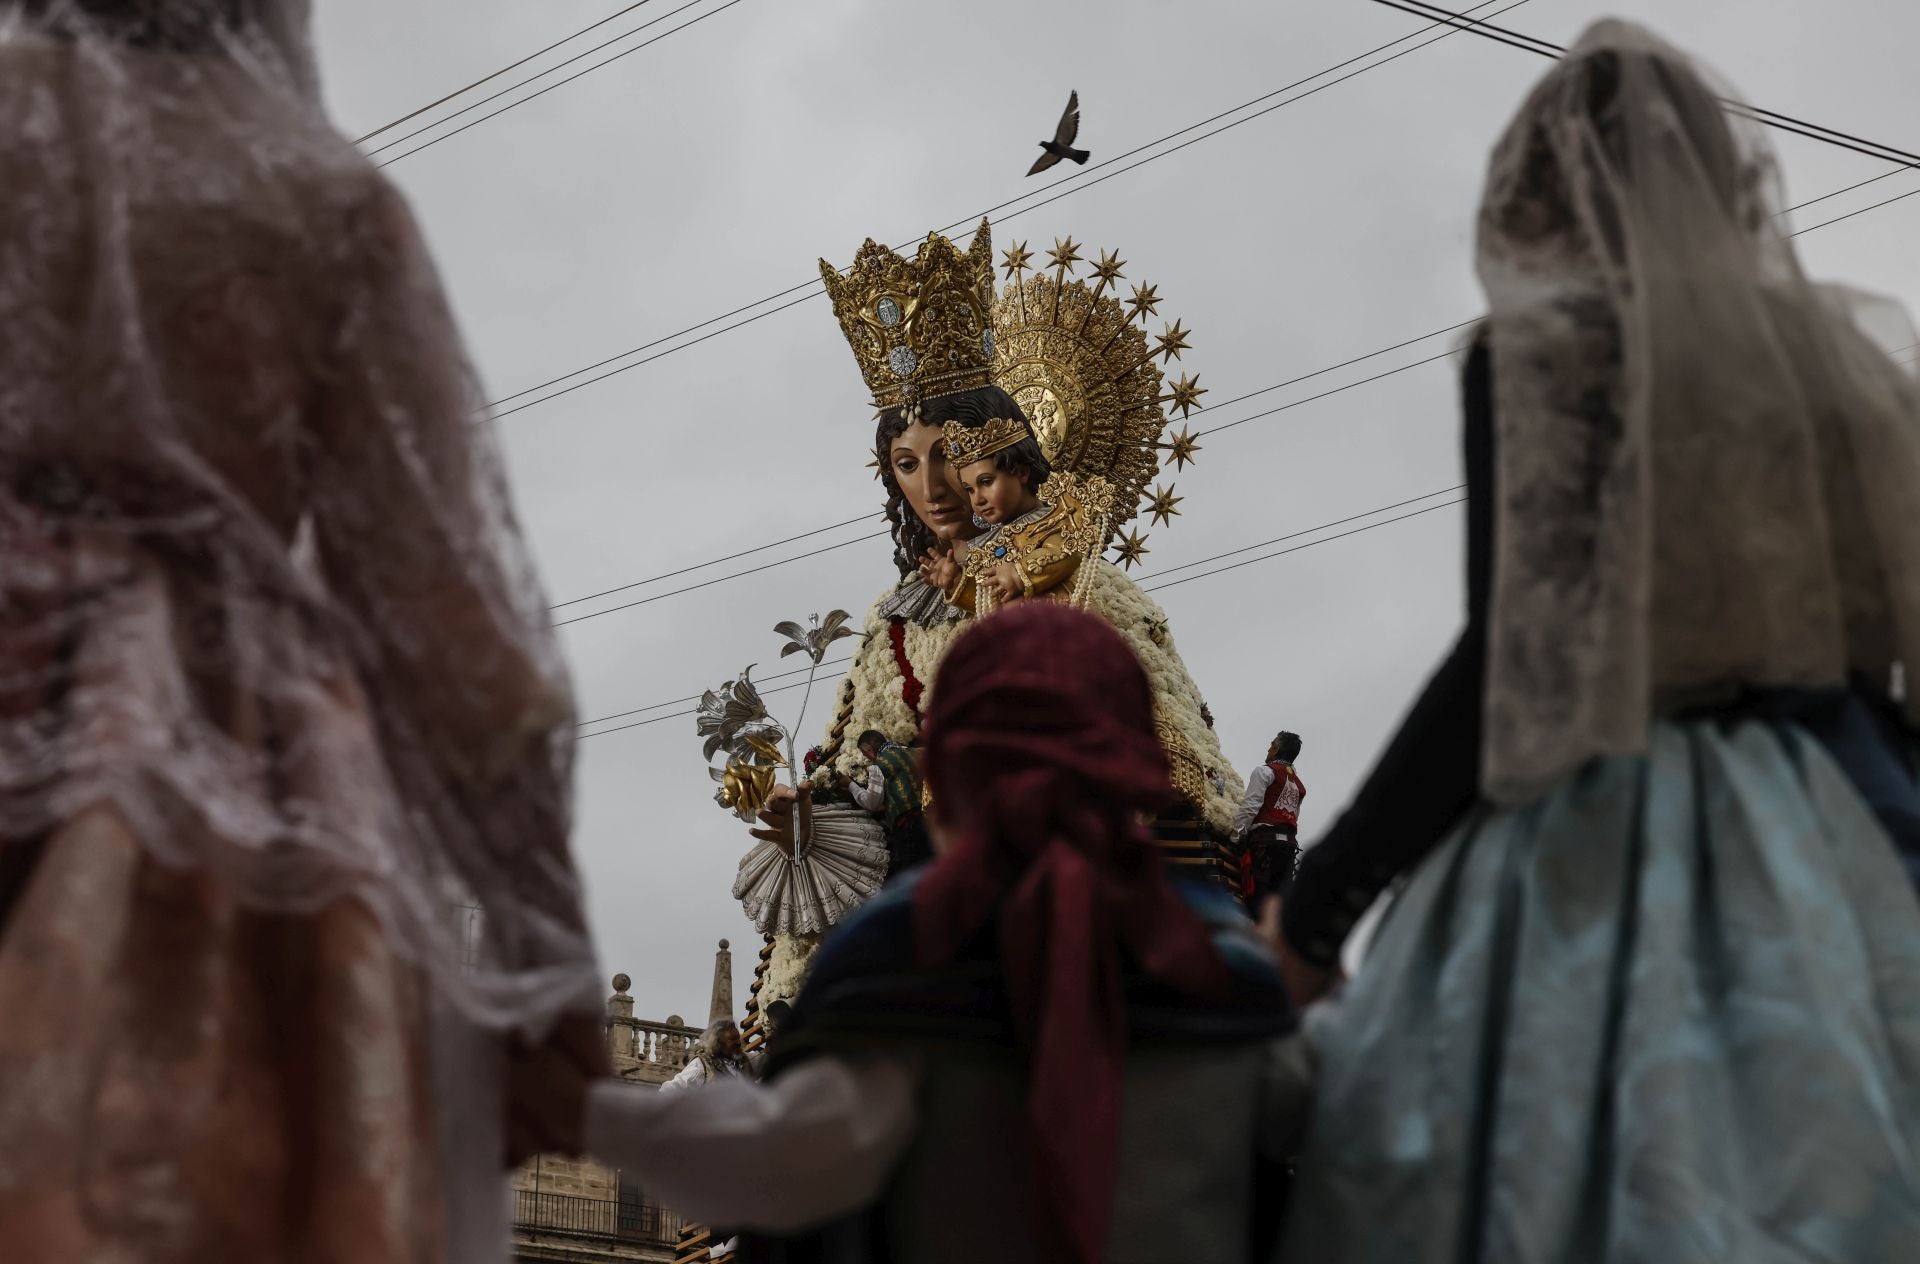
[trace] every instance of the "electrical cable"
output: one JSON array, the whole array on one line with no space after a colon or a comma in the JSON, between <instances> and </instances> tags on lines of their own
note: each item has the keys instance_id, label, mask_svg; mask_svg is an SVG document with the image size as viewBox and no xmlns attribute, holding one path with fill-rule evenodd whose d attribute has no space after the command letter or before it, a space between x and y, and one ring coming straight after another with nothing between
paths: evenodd
<instances>
[{"instance_id":1,"label":"electrical cable","mask_svg":"<svg viewBox=\"0 0 1920 1264\"><path fill-rule=\"evenodd\" d=\"M1342 519L1294 532L1268 540L1136 577L1135 582L1144 586L1146 582L1255 550L1388 512L1453 492L1464 490L1465 484L1440 489L1389 505L1362 512Z\"/></svg>"},{"instance_id":2,"label":"electrical cable","mask_svg":"<svg viewBox=\"0 0 1920 1264\"><path fill-rule=\"evenodd\" d=\"M697 708L652 718L576 736L576 742L670 720L698 714ZM763 696L783 692L804 686L807 682L803 681L761 691ZM840 679L847 673L837 672L830 676L815 677L813 684L821 684Z\"/></svg>"},{"instance_id":3,"label":"electrical cable","mask_svg":"<svg viewBox=\"0 0 1920 1264\"><path fill-rule=\"evenodd\" d=\"M1345 538L1464 503L1463 497L1337 534L1269 554L1239 562L1195 575L1144 588L1148 593L1215 576L1250 565L1270 560L1322 544Z\"/></svg>"},{"instance_id":4,"label":"electrical cable","mask_svg":"<svg viewBox=\"0 0 1920 1264\"><path fill-rule=\"evenodd\" d=\"M1460 498L1344 532L1312 541L1257 558L1251 559L1185 578L1142 588L1147 593L1210 577L1253 564L1300 551L1307 548L1345 538L1371 530L1411 519L1441 509L1464 503L1464 498ZM1459 487L1439 491L1391 506L1383 507L1314 527L1279 539L1289 539L1323 530L1394 509L1455 490ZM580 735L578 740L594 737L697 714L698 708L652 717L634 723ZM581 727L651 710L676 704L671 701L655 704L595 720L582 722ZM1242 549L1187 564L1187 566L1172 568L1158 574L1165 574L1229 557L1246 550ZM800 681L758 691L764 696L802 687L809 682ZM815 676L813 683L818 684L841 678L846 672L837 672L830 676ZM685 701L697 699L700 695L695 695L690 698L676 700ZM849 662L852 659L835 660L836 663ZM801 674L805 669L800 672L785 673L791 675ZM1249 548L1259 548L1265 545L1253 545ZM1277 541L1267 541L1267 544L1276 543Z\"/></svg>"},{"instance_id":5,"label":"electrical cable","mask_svg":"<svg viewBox=\"0 0 1920 1264\"><path fill-rule=\"evenodd\" d=\"M872 519L885 517L883 513L870 513L714 559L625 584L617 587L552 605L549 609L554 610L626 591L665 579L679 576L722 563Z\"/></svg>"},{"instance_id":6,"label":"electrical cable","mask_svg":"<svg viewBox=\"0 0 1920 1264\"><path fill-rule=\"evenodd\" d=\"M651 0L639 0L613 14L467 85L355 139L354 144L360 145L496 79L600 27L642 7Z\"/></svg>"},{"instance_id":7,"label":"electrical cable","mask_svg":"<svg viewBox=\"0 0 1920 1264\"><path fill-rule=\"evenodd\" d=\"M738 4L742 0L725 0L725 2L665 32L577 73L512 102L471 122L435 137L414 148L374 165L383 168L418 154L440 143L494 118L539 98L584 76L653 45L673 35L681 32ZM442 120L436 124L374 150L369 156L383 152L440 126L447 120ZM658 18L652 19L636 31L668 19L705 0L689 0L686 4ZM535 76L486 100L492 100L519 87L535 81L544 76ZM465 109L478 108L480 102Z\"/></svg>"},{"instance_id":8,"label":"electrical cable","mask_svg":"<svg viewBox=\"0 0 1920 1264\"><path fill-rule=\"evenodd\" d=\"M1719 102L1729 110L1761 124L1886 161L1892 161L1907 167L1920 167L1919 155L1819 124L1722 96ZM1540 56L1558 60L1570 51L1564 46L1442 8L1421 0L1372 0L1378 4L1442 24L1466 23L1455 28Z\"/></svg>"},{"instance_id":9,"label":"electrical cable","mask_svg":"<svg viewBox=\"0 0 1920 1264\"><path fill-rule=\"evenodd\" d=\"M888 537L891 531L882 531L873 534L851 538L806 553L777 560L763 565L604 609L553 622L552 627L562 627L645 605L726 582L760 573L788 563L834 551L861 542Z\"/></svg>"},{"instance_id":10,"label":"electrical cable","mask_svg":"<svg viewBox=\"0 0 1920 1264\"><path fill-rule=\"evenodd\" d=\"M816 277L678 331L662 336L618 354L491 402L487 407L492 409L561 384L575 378L699 331L712 325L806 290L810 292L790 301L707 334L700 338L674 346L641 360L537 399L493 414L496 420L552 400L588 385L592 385L623 373L633 368L637 368L726 332L738 329L824 293L820 280ZM1219 120L1223 119L1300 87L1385 51L1438 27L1449 27L1447 34L1397 54L1393 57L1371 64L1354 74L1378 67L1454 33L1461 29L1446 22L1436 22L1430 27L1392 41L1256 98L1121 154L1055 180L1050 184L987 208L978 214L957 220L936 231L946 232L970 224L1029 198L1040 197L1061 186L1076 182L1128 158L1159 146ZM1002 218L1000 223L1041 205L1046 205L1079 190L1075 188ZM1218 134L1228 128L1221 128L1165 152L1170 154L1178 149ZM1305 98L1306 93L1249 117L1258 117L1282 106ZM1528 0L1517 0L1497 12L1494 16L1510 11ZM1165 155L1159 154L1123 169L1129 171ZM1109 177L1103 176L1081 187L1088 187ZM1475 8L1483 8L1499 0L1488 0ZM1349 75L1335 82L1344 82L1355 75ZM1111 172L1115 176L1124 172Z\"/></svg>"},{"instance_id":11,"label":"electrical cable","mask_svg":"<svg viewBox=\"0 0 1920 1264\"><path fill-rule=\"evenodd\" d=\"M697 694L577 722L575 728L582 728L655 710L664 707L699 701L703 694ZM759 684L805 675L814 668L804 667L766 677ZM821 667L842 665L853 661L850 657L823 661Z\"/></svg>"}]
</instances>

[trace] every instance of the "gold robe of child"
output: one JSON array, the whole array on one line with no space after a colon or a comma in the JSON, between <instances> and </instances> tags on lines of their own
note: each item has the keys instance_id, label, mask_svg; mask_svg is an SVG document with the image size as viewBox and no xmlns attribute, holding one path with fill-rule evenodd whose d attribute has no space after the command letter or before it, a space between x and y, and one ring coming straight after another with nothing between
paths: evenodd
<instances>
[{"instance_id":1,"label":"gold robe of child","mask_svg":"<svg viewBox=\"0 0 1920 1264\"><path fill-rule=\"evenodd\" d=\"M1066 588L1059 596L1077 605L1085 605L1085 583L1068 584L1083 572L1082 564L1096 555L1103 544L1112 495L1104 481L1055 474L1042 489L1044 503L1036 510L991 530L972 544L963 563L961 576L947 598L951 604L980 616L989 613L998 603L997 593L981 584L989 572L1009 564L1020 578L1023 597L1033 598Z\"/></svg>"}]
</instances>

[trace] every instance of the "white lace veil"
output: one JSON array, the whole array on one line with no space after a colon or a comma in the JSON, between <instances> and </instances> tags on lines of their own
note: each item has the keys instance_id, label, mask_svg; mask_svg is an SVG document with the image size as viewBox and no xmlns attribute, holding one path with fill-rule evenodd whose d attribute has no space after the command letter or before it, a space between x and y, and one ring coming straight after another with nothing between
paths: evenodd
<instances>
[{"instance_id":1,"label":"white lace veil","mask_svg":"<svg viewBox=\"0 0 1920 1264\"><path fill-rule=\"evenodd\" d=\"M300 912L341 897L364 900L400 952L426 969L440 999L483 1026L539 1030L562 1010L597 1010L598 986L569 846L572 707L543 595L524 551L478 391L428 255L400 196L322 119L302 0L0 0L0 566L0 632L8 658L0 690L0 839L34 838L100 801L116 804L145 845L167 862L208 868L253 907Z\"/></svg>"},{"instance_id":2,"label":"white lace veil","mask_svg":"<svg viewBox=\"0 0 1920 1264\"><path fill-rule=\"evenodd\" d=\"M1533 91L1494 153L1479 225L1479 271L1489 299L1495 438L1496 499L1482 790L1497 803L1528 802L1594 754L1642 752L1651 718L1755 686L1836 685L1856 671L1884 684L1896 664L1920 662L1920 403L1915 384L1857 324L1851 297L1809 284L1779 223L1775 165L1766 147L1726 112L1690 60L1637 26L1602 22ZM1885 303L1869 322L1889 323Z\"/></svg>"}]
</instances>

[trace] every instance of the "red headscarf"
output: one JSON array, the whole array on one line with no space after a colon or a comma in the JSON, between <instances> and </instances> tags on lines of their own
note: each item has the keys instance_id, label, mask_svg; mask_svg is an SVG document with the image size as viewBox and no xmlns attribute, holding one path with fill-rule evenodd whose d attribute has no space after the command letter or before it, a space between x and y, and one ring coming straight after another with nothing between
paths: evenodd
<instances>
[{"instance_id":1,"label":"red headscarf","mask_svg":"<svg viewBox=\"0 0 1920 1264\"><path fill-rule=\"evenodd\" d=\"M1173 891L1139 821L1174 799L1167 759L1155 734L1149 681L1130 649L1110 627L1091 615L1053 603L1020 602L982 621L958 640L940 667L924 731L926 772L936 811L958 838L921 880L913 899L917 957L926 965L946 964L997 911L1000 955L1015 1020L1032 1056L1027 1115L1038 1244L1067 1264L1095 1264L1103 1258L1112 1211L1126 1058L1126 1020L1121 971L1123 947L1146 975L1189 994L1212 998L1229 991L1228 971L1202 922Z\"/></svg>"}]
</instances>

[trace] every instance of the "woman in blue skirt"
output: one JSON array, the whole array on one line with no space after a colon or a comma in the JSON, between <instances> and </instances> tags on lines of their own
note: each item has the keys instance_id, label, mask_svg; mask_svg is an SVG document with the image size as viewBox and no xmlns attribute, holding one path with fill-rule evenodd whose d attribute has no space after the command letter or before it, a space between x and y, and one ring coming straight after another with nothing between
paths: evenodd
<instances>
[{"instance_id":1,"label":"woman in blue skirt","mask_svg":"<svg viewBox=\"0 0 1920 1264\"><path fill-rule=\"evenodd\" d=\"M1920 665L1920 393L1835 294L1808 283L1775 216L1775 165L1686 58L1641 29L1602 23L1535 90L1495 152L1479 226L1479 270L1490 301L1465 374L1469 624L1349 811L1303 862L1284 915L1290 977L1308 997L1330 989L1344 937L1377 895L1405 879L1358 976L1310 1015L1320 1081L1283 1253L1298 1264L1902 1262L1920 1260L1920 903L1902 860L1920 854L1920 799L1901 749L1915 717L1900 672Z\"/></svg>"}]
</instances>

